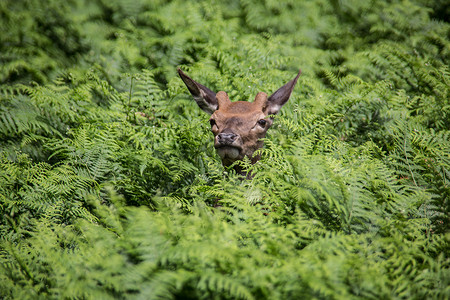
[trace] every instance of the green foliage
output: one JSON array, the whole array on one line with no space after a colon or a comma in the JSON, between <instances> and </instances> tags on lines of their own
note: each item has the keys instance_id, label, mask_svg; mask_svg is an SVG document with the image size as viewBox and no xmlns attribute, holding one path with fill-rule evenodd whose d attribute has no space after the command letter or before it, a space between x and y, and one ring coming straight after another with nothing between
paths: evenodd
<instances>
[{"instance_id":1,"label":"green foliage","mask_svg":"<svg viewBox=\"0 0 450 300\"><path fill-rule=\"evenodd\" d=\"M19 1L8 0L0 2L0 298L7 299L432 299L450 299L450 93L448 4L444 1L415 0L395 1L318 0L308 1L235 0L231 1L121 1L117 0ZM212 90L227 90L232 100L252 100L258 91L273 92L302 69L298 85L269 132L259 163L241 162L242 167L256 174L252 180L242 180L229 169L224 169L214 150L206 115L198 109L176 72L178 66Z\"/></svg>"}]
</instances>

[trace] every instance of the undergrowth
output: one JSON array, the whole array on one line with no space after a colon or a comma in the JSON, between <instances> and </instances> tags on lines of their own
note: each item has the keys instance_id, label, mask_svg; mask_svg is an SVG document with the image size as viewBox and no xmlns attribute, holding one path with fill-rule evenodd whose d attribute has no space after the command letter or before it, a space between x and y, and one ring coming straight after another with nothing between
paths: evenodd
<instances>
[{"instance_id":1,"label":"undergrowth","mask_svg":"<svg viewBox=\"0 0 450 300\"><path fill-rule=\"evenodd\" d=\"M450 92L448 4L444 1L415 0L393 1L320 0L310 1L235 0L231 1L187 1L49 0L3 1L0 6L0 299L450 299L450 184ZM224 169L214 150L207 115L200 111L176 73L177 66L214 91L226 90L232 100L250 100L260 91L271 93L302 70L298 85L269 132L259 163L240 162L256 176L251 180L242 180L230 169Z\"/></svg>"}]
</instances>

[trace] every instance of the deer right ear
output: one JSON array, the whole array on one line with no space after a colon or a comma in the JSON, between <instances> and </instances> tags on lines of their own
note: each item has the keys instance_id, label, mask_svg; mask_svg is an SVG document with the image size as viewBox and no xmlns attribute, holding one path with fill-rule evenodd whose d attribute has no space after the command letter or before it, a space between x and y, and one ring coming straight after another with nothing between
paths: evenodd
<instances>
[{"instance_id":1,"label":"deer right ear","mask_svg":"<svg viewBox=\"0 0 450 300\"><path fill-rule=\"evenodd\" d=\"M217 110L218 106L218 102L216 98L216 93L215 93L203 85L198 83L185 74L179 67L177 70L180 77L183 81L194 98L199 107L204 111L210 114Z\"/></svg>"},{"instance_id":2,"label":"deer right ear","mask_svg":"<svg viewBox=\"0 0 450 300\"><path fill-rule=\"evenodd\" d=\"M301 74L301 70L300 69L296 77L292 80L287 83L272 94L268 99L266 108L265 112L267 116L268 115L277 114L283 105L288 101L291 94L296 84L298 79Z\"/></svg>"}]
</instances>

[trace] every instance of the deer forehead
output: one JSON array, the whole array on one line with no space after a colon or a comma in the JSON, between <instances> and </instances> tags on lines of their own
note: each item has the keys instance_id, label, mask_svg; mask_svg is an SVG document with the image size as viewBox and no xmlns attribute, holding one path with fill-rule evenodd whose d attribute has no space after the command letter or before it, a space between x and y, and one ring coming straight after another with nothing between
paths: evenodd
<instances>
[{"instance_id":1,"label":"deer forehead","mask_svg":"<svg viewBox=\"0 0 450 300\"><path fill-rule=\"evenodd\" d=\"M266 117L260 106L256 105L252 102L240 101L230 103L227 107L220 108L213 113L212 117L217 121L231 125L241 126L250 125L254 125L254 123L260 119Z\"/></svg>"}]
</instances>

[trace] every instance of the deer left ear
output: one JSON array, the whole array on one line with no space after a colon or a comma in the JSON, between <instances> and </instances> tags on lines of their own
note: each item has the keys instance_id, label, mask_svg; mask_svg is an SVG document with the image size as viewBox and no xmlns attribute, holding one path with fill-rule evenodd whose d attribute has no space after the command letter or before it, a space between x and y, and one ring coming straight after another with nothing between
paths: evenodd
<instances>
[{"instance_id":1,"label":"deer left ear","mask_svg":"<svg viewBox=\"0 0 450 300\"><path fill-rule=\"evenodd\" d=\"M295 78L280 88L276 91L269 97L267 101L267 105L265 111L266 115L277 114L285 103L287 103L300 75L301 75L301 70L299 70L299 72Z\"/></svg>"},{"instance_id":2,"label":"deer left ear","mask_svg":"<svg viewBox=\"0 0 450 300\"><path fill-rule=\"evenodd\" d=\"M188 76L179 68L177 70L179 75L194 98L196 102L201 109L211 115L218 107L218 103L216 97L216 93L212 91L205 86L195 81Z\"/></svg>"}]
</instances>

